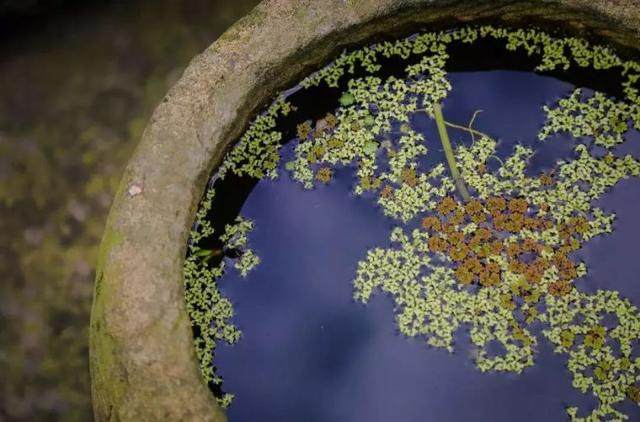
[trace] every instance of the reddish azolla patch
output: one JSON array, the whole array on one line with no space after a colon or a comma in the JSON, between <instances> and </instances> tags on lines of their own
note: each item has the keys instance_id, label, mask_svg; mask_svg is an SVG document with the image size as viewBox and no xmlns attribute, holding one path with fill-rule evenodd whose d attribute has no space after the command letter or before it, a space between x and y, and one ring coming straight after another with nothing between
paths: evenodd
<instances>
[{"instance_id":1,"label":"reddish azolla patch","mask_svg":"<svg viewBox=\"0 0 640 422\"><path fill-rule=\"evenodd\" d=\"M316 175L316 179L321 182L325 184L328 184L331 180L333 176L333 171L331 168L327 167L322 167L317 171Z\"/></svg>"},{"instance_id":2,"label":"reddish azolla patch","mask_svg":"<svg viewBox=\"0 0 640 422\"><path fill-rule=\"evenodd\" d=\"M531 232L541 232L554 226L551 219L538 216L537 211L523 198L490 197L485 201L474 199L463 204L450 197L445 197L436 206L437 214L425 217L422 221L422 228L430 233L428 247L431 252L443 253L451 259L457 281L465 285L476 283L487 287L499 284L502 279L502 268L491 257L501 255L506 258L511 272L521 275L523 283L531 287L539 283L547 269L555 265L559 273L560 280L549 284L548 292L556 297L568 294L572 288L572 280L577 277L577 266L569 259L568 254L581 247L581 240L589 227L588 219L577 216L557 229L563 242L557 247L548 246L531 237L524 237L520 240L514 241L512 235L522 233L525 229ZM472 233L465 233L460 229L470 223L475 223L477 227Z\"/></svg>"},{"instance_id":3,"label":"reddish azolla patch","mask_svg":"<svg viewBox=\"0 0 640 422\"><path fill-rule=\"evenodd\" d=\"M411 187L414 187L418 185L418 178L415 169L411 168L406 168L402 170L401 176L403 183Z\"/></svg>"},{"instance_id":4,"label":"reddish azolla patch","mask_svg":"<svg viewBox=\"0 0 640 422\"><path fill-rule=\"evenodd\" d=\"M626 394L628 398L637 404L640 404L640 386L636 385L630 385L626 390Z\"/></svg>"}]
</instances>

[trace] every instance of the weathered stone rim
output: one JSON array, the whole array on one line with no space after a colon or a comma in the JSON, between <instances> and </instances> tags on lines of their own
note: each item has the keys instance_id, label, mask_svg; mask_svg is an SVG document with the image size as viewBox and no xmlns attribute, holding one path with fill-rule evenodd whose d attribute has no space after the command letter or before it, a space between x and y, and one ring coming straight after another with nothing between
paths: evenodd
<instances>
[{"instance_id":1,"label":"weathered stone rim","mask_svg":"<svg viewBox=\"0 0 640 422\"><path fill-rule=\"evenodd\" d=\"M225 152L247 125L252 115L276 93L294 83L316 66L325 62L343 48L382 34L406 32L407 28L449 21L469 21L489 17L513 24L533 19L559 23L573 30L586 30L622 46L635 47L640 39L640 4L635 0L483 0L266 0L229 30L191 63L179 80L155 111L126 169L109 215L98 261L90 337L92 390L96 420L227 420L199 375L183 296L182 269L188 235L198 203L210 173L220 162Z\"/></svg>"}]
</instances>

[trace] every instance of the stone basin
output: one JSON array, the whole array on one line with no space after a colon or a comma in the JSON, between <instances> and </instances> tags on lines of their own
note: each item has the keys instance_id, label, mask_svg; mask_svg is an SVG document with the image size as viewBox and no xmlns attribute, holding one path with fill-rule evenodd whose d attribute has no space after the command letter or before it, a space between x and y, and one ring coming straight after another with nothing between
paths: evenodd
<instances>
[{"instance_id":1,"label":"stone basin","mask_svg":"<svg viewBox=\"0 0 640 422\"><path fill-rule=\"evenodd\" d=\"M182 271L188 237L197 207L209 176L258 110L280 91L290 86L346 48L383 37L405 34L420 28L441 28L458 23L482 20L513 26L533 24L561 27L568 32L592 35L624 49L638 47L640 39L640 2L633 0L541 0L530 1L496 0L491 1L471 0L266 0L238 22L201 54L195 57L182 76L156 109L126 169L109 215L98 259L91 324L90 344L93 405L96 420L186 420L225 421L226 417L200 376L184 301Z\"/></svg>"}]
</instances>

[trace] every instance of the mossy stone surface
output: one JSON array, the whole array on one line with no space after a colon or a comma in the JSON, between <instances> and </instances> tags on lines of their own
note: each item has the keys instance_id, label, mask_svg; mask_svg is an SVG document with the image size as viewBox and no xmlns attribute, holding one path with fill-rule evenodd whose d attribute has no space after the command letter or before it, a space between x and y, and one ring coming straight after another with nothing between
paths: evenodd
<instances>
[{"instance_id":1,"label":"mossy stone surface","mask_svg":"<svg viewBox=\"0 0 640 422\"><path fill-rule=\"evenodd\" d=\"M190 420L223 421L227 419L200 377L184 301L182 268L189 231L209 174L222 160L231 143L241 134L256 111L282 89L294 83L314 68L325 63L343 48L376 37L404 33L412 28L437 23L469 22L481 18L497 19L506 24L525 24L534 21L558 22L570 29L586 29L623 46L637 46L640 30L640 6L631 1L595 0L534 1L358 0L270 0L262 3L194 60L154 113L128 166L111 210L101 247L92 316L90 341L93 400L96 420Z\"/></svg>"}]
</instances>

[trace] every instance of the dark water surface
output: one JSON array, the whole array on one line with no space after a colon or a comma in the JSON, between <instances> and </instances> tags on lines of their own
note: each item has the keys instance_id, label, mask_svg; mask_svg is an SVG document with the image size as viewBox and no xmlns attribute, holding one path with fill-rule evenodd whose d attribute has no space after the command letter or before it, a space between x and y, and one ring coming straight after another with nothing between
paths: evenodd
<instances>
[{"instance_id":1,"label":"dark water surface","mask_svg":"<svg viewBox=\"0 0 640 422\"><path fill-rule=\"evenodd\" d=\"M588 411L596 405L595 398L573 388L564 355L555 355L550 344L541 338L535 365L521 374L481 373L474 364L467 333L458 333L455 354L428 347L424 341L402 337L396 327L391 299L380 294L366 306L353 302L352 284L358 261L364 258L368 249L388 246L390 229L397 224L383 215L373 198L353 196L354 169L339 169L331 183L307 192L284 171L278 181L263 180L255 187L241 209L241 214L255 221L255 230L249 234L250 245L263 260L245 281L232 269L220 281L221 291L235 303L236 321L244 336L236 346L219 345L215 355L219 373L224 379L224 389L237 395L228 412L231 421L469 421L566 421L565 407L571 404ZM569 94L575 86L554 78L516 71L453 72L449 75L453 88L443 106L446 119L466 126L475 109L483 109L474 127L502 141L497 152L502 156L510 153L516 141L538 149L528 169L535 174L553 167L557 160L571 156L575 141L558 135L543 144L536 137L545 117L541 107ZM640 215L640 181L633 179L621 182L598 202L601 207L617 212L614 234L588 241L577 256L586 261L590 275L576 283L588 291L602 288L618 290L635 304L640 304L640 285L635 281L640 268L635 245L640 236L636 216ZM421 116L411 123L425 134L430 151L426 158L431 163L444 159L433 121ZM624 149L640 157L639 134L631 132ZM468 133L451 131L452 141L470 143ZM640 420L639 408L629 405L624 410L632 420ZM283 148L282 164L290 157L293 144Z\"/></svg>"}]
</instances>

